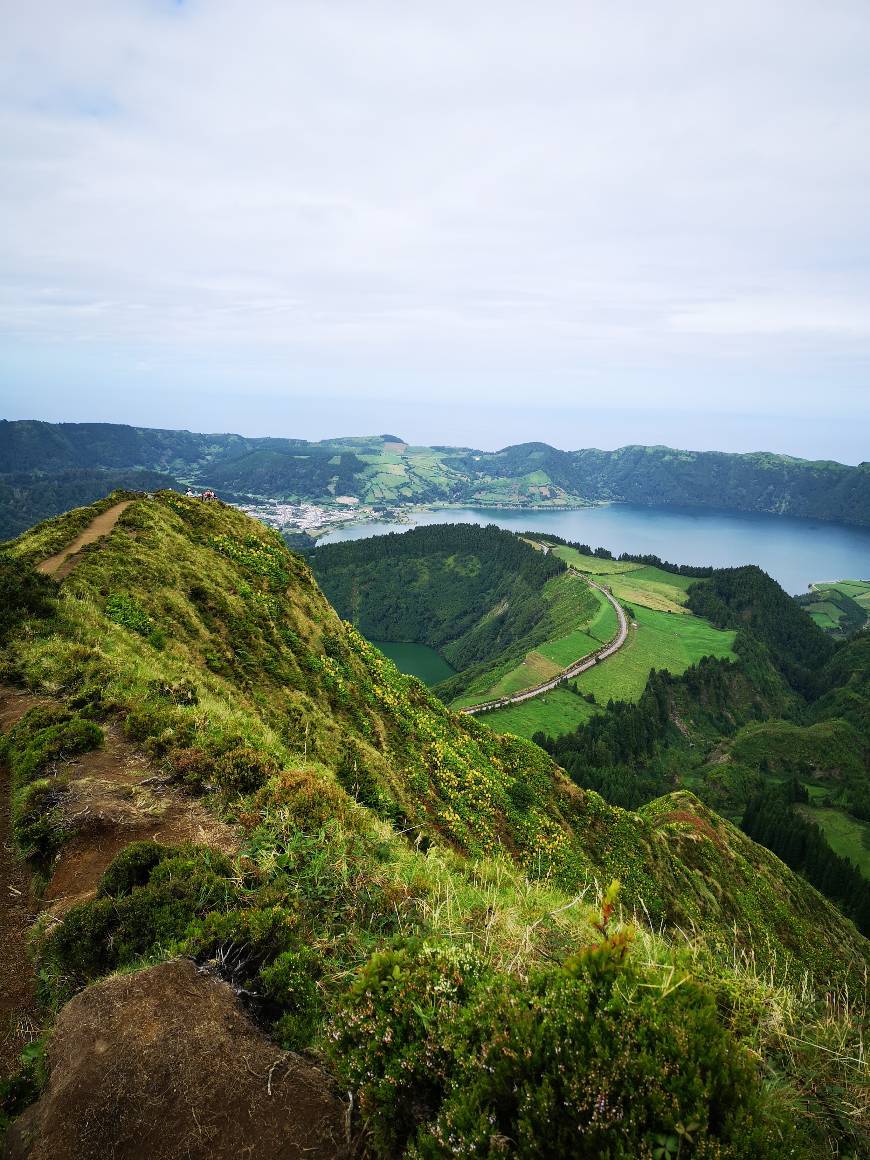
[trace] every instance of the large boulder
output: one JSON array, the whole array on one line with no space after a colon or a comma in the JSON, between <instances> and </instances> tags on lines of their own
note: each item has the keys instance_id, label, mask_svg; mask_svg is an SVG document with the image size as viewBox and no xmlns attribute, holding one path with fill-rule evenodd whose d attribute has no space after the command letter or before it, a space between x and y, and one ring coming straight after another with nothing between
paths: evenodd
<instances>
[{"instance_id":1,"label":"large boulder","mask_svg":"<svg viewBox=\"0 0 870 1160\"><path fill-rule=\"evenodd\" d=\"M100 981L71 1000L59 1015L49 1048L50 1079L44 1094L11 1128L7 1143L10 1160L215 1160L244 1157L248 1160L315 1160L350 1156L346 1109L325 1074L300 1056L279 1049L251 1023L230 987L184 960Z\"/></svg>"}]
</instances>

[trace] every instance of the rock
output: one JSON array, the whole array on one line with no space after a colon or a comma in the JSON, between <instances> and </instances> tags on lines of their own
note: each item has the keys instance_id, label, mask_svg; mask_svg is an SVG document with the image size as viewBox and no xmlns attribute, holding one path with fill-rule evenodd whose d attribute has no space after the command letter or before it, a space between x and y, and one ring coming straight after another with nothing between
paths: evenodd
<instances>
[{"instance_id":1,"label":"rock","mask_svg":"<svg viewBox=\"0 0 870 1160\"><path fill-rule=\"evenodd\" d=\"M50 1081L41 1098L11 1126L7 1143L9 1160L220 1160L225 1157L249 1160L314 1160L351 1156L346 1134L346 1109L326 1075L302 1057L279 1049L247 1018L231 988L184 960L97 982L69 1002L59 1015L49 1046Z\"/></svg>"}]
</instances>

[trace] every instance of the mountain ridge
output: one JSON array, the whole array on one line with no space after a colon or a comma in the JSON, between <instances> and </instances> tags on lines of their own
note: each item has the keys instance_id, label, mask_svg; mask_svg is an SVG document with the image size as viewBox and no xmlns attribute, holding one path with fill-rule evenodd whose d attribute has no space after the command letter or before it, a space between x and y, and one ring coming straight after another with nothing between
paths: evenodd
<instances>
[{"instance_id":1,"label":"mountain ridge","mask_svg":"<svg viewBox=\"0 0 870 1160\"><path fill-rule=\"evenodd\" d=\"M56 1007L114 970L148 969L173 955L190 958L258 997L270 1033L285 1050L320 1050L360 1108L376 1154L395 1155L480 1114L461 1078L478 1032L493 1022L522 1037L527 1004L563 1013L563 1040L587 1045L615 1100L632 1100L633 1118L608 1127L612 1156L640 1155L638 1140L696 1118L709 1155L742 1157L743 1139L771 1160L792 1131L770 1092L761 1097L747 1035L765 1009L764 1056L773 1068L779 1026L815 1025L815 1008L782 1010L789 977L835 991L866 967L869 945L831 905L776 858L685 792L660 799L634 814L572 784L542 749L451 713L415 679L404 676L330 609L304 560L288 551L276 533L228 506L160 491L150 497L123 492L34 528L0 551L4 582L20 601L3 625L1 677L50 701L26 713L3 739L3 758L13 772L15 836L49 877L55 854L90 824L75 807L73 754L103 745L100 732L117 728L151 763L150 778L167 778L244 832L240 855L231 859L202 847L138 843L117 855L92 897L39 929L35 947L42 991ZM129 499L107 536L85 546L60 582L33 576L32 565L61 551L100 514ZM619 1025L646 1044L657 1062L646 1082L618 1061ZM635 997L604 1040L591 1039L582 996L603 1012L626 1000L626 987ZM708 1089L737 1102L727 1117L706 1113ZM493 1074L524 1084L509 1052ZM502 1133L515 1133L508 1100ZM542 1067L555 1066L551 1050L542 1048Z\"/></svg>"},{"instance_id":2,"label":"mountain ridge","mask_svg":"<svg viewBox=\"0 0 870 1160\"><path fill-rule=\"evenodd\" d=\"M91 500L117 486L136 486L130 472L152 473L141 481L142 490L185 484L215 488L228 498L334 503L337 496L348 496L369 504L392 506L419 503L560 507L602 502L630 502L650 506L681 506L785 514L870 527L870 464L851 466L828 460L811 461L769 452L737 453L682 450L659 446L627 445L612 451L585 449L567 452L536 441L489 452L463 448L407 446L381 436L337 438L313 442L300 439L198 433L110 424L53 424L36 420L0 421L0 535L16 535L35 519L50 517L69 505L69 488L77 484L85 490L72 498ZM62 477L60 494L50 494L47 484Z\"/></svg>"}]
</instances>

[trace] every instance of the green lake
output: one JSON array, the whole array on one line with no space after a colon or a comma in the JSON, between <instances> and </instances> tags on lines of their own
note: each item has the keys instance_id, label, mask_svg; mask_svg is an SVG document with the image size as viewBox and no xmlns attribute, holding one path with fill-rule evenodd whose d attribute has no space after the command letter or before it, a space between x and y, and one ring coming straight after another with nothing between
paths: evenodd
<instances>
[{"instance_id":1,"label":"green lake","mask_svg":"<svg viewBox=\"0 0 870 1160\"><path fill-rule=\"evenodd\" d=\"M428 646L410 643L371 641L377 648L396 664L401 671L407 674L416 676L426 684L431 686L454 675L455 671L438 652Z\"/></svg>"}]
</instances>

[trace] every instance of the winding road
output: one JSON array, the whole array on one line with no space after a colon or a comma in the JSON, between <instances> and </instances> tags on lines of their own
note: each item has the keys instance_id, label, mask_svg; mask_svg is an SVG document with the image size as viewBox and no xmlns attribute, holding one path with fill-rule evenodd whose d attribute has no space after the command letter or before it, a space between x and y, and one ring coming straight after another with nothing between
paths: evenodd
<instances>
[{"instance_id":1,"label":"winding road","mask_svg":"<svg viewBox=\"0 0 870 1160\"><path fill-rule=\"evenodd\" d=\"M473 715L526 701L554 689L563 681L576 676L617 652L624 644L628 635L628 621L624 609L608 590L588 577L584 576L590 586L598 590L612 605L617 615L618 625L616 636L604 647L579 659L552 678L540 684L512 695L476 705L465 707L458 710L462 714ZM578 575L584 574L570 567L568 570Z\"/></svg>"}]
</instances>

